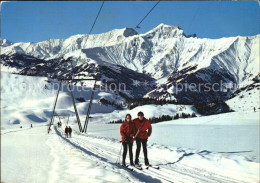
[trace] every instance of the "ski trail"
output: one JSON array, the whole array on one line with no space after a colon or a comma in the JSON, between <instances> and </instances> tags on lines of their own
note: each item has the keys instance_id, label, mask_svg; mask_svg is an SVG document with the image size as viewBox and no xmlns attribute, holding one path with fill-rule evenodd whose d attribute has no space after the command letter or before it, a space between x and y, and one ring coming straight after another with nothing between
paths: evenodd
<instances>
[{"instance_id":1,"label":"ski trail","mask_svg":"<svg viewBox=\"0 0 260 183\"><path fill-rule=\"evenodd\" d=\"M51 143L53 143L53 139L46 141L46 143L50 148L50 154L53 160L52 160L51 164L51 168L49 172L49 183L51 183L58 182L59 178L59 172L58 174L59 168L59 156L57 156L57 153L55 149L52 145Z\"/></svg>"},{"instance_id":2,"label":"ski trail","mask_svg":"<svg viewBox=\"0 0 260 183\"><path fill-rule=\"evenodd\" d=\"M45 143L48 141L49 137L42 133L44 127L40 128L31 128L27 130L19 130L14 133L7 133L1 136L1 180L4 182L21 182L25 183L36 182L48 182L49 174L49 167L51 167L51 163L50 150Z\"/></svg>"},{"instance_id":3,"label":"ski trail","mask_svg":"<svg viewBox=\"0 0 260 183\"><path fill-rule=\"evenodd\" d=\"M75 150L79 153L83 154L85 160L82 162L85 163L87 158L89 160L95 162L96 166L102 167L102 169L109 169L114 175L115 176L119 176L120 178L117 182L122 182L122 179L127 181L130 182L153 182L157 183L161 182L159 179L151 177L151 176L144 174L141 172L133 172L129 173L129 171L123 168L118 164L114 162L116 161L111 161L110 158L106 158L109 156L104 155L104 151L103 154L101 149L99 152L96 152L97 149L92 148L88 148L88 144L82 144L82 142L78 142L70 139L68 139L62 136L60 131L55 126L54 128L56 133L57 133L61 140L65 141L65 144L69 144L71 148Z\"/></svg>"},{"instance_id":4,"label":"ski trail","mask_svg":"<svg viewBox=\"0 0 260 183\"><path fill-rule=\"evenodd\" d=\"M207 182L211 183L212 182L227 183L231 182L232 183L243 182L238 180L227 177L219 175L218 174L194 167L183 165L185 164L177 163L179 164L167 165L161 165L161 169L157 170L150 168L147 170L139 170L135 169L131 174L140 180L145 181L154 179L153 182L168 182ZM74 133L73 138L65 139L67 138L62 137L61 132L55 128L57 134L61 136L64 140L76 148L84 152L90 156L97 158L99 163L103 162L104 167L107 163L118 168L118 165L114 163L117 159L120 146L116 141L112 139L105 139L98 137L89 136L78 133ZM157 159L156 162L161 162L165 161L165 159ZM107 140L105 144L103 140ZM145 180L142 178L146 176ZM140 173L136 175L136 173Z\"/></svg>"},{"instance_id":5,"label":"ski trail","mask_svg":"<svg viewBox=\"0 0 260 183\"><path fill-rule=\"evenodd\" d=\"M29 127L25 128L14 129L8 130L1 130L1 135L3 135L12 133L16 133L19 132L17 133L24 131L31 130L36 128L40 128L46 126L47 129L47 125L39 125L37 126L32 127L34 128ZM8 132L3 132L6 131Z\"/></svg>"}]
</instances>

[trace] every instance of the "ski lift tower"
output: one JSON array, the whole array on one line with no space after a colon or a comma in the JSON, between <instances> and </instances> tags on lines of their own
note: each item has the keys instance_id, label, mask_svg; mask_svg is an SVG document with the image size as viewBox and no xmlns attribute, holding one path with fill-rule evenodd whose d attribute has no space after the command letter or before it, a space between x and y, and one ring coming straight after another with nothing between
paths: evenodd
<instances>
[{"instance_id":1,"label":"ski lift tower","mask_svg":"<svg viewBox=\"0 0 260 183\"><path fill-rule=\"evenodd\" d=\"M79 131L83 133L87 131L87 127L90 113L92 105L92 102L94 97L94 93L96 86L96 81L98 81L94 78L90 78L76 79L71 78L67 79L60 79L59 81L59 85L56 96L54 102L53 108L52 110L52 114L49 126L50 128L52 124L53 126L53 121L54 119L56 106L60 90L62 82L67 83L70 94L74 108L75 113L79 128ZM83 128L82 128L80 120L77 109L75 102L75 101L72 90L70 85L72 81L94 81L94 84L93 89L91 95L90 101L87 112L84 125Z\"/></svg>"}]
</instances>

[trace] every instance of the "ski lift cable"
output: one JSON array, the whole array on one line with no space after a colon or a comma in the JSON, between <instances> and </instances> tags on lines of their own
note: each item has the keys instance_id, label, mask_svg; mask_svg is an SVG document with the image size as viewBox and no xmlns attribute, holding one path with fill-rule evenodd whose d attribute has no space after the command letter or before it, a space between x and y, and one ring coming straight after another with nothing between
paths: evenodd
<instances>
[{"instance_id":1,"label":"ski lift cable","mask_svg":"<svg viewBox=\"0 0 260 183\"><path fill-rule=\"evenodd\" d=\"M153 10L160 2L160 0L151 8L151 9L144 17L137 25L136 28L137 28L141 27L139 26L147 17Z\"/></svg>"},{"instance_id":2,"label":"ski lift cable","mask_svg":"<svg viewBox=\"0 0 260 183\"><path fill-rule=\"evenodd\" d=\"M104 4L104 1L103 1L101 6L95 19L89 32L89 35L91 33L94 27L99 16Z\"/></svg>"},{"instance_id":3,"label":"ski lift cable","mask_svg":"<svg viewBox=\"0 0 260 183\"><path fill-rule=\"evenodd\" d=\"M195 11L195 15L191 17L193 18L192 19L188 26L187 31L188 33L190 30L190 28L194 22L197 16L200 9L200 4L199 4L196 9Z\"/></svg>"},{"instance_id":4,"label":"ski lift cable","mask_svg":"<svg viewBox=\"0 0 260 183\"><path fill-rule=\"evenodd\" d=\"M153 10L160 2L160 0L158 0L158 1L150 10L144 17L136 26L134 29L142 28L140 26L140 25L147 17ZM121 45L122 47L121 51L123 48L123 44L121 44L117 46L116 49ZM126 37L123 41L122 43L128 38ZM135 39L134 46L137 44L135 43L136 41ZM137 34L138 36L139 34L136 30Z\"/></svg>"},{"instance_id":5,"label":"ski lift cable","mask_svg":"<svg viewBox=\"0 0 260 183\"><path fill-rule=\"evenodd\" d=\"M96 17L89 32L90 35L94 27L99 16L104 4L104 1L103 1L98 12ZM87 43L89 37L89 35L86 40Z\"/></svg>"},{"instance_id":6,"label":"ski lift cable","mask_svg":"<svg viewBox=\"0 0 260 183\"><path fill-rule=\"evenodd\" d=\"M95 25L100 14L104 4L104 1L103 1L97 14L95 19L89 32L90 35ZM80 98L82 98L82 88L83 82L81 82L81 87ZM86 43L88 39L90 37L88 36L86 41Z\"/></svg>"},{"instance_id":7,"label":"ski lift cable","mask_svg":"<svg viewBox=\"0 0 260 183\"><path fill-rule=\"evenodd\" d=\"M93 29L100 14L104 4L104 1L103 1L97 15L95 19L89 32L90 35ZM72 63L72 60L70 63L72 67L72 73L73 75L74 67ZM88 38L88 36L86 41L87 43Z\"/></svg>"}]
</instances>

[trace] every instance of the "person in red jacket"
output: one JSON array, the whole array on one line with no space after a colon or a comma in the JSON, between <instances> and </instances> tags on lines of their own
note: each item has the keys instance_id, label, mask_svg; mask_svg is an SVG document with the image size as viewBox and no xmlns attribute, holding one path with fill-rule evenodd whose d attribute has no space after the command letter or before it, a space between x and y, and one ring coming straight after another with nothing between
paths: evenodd
<instances>
[{"instance_id":1,"label":"person in red jacket","mask_svg":"<svg viewBox=\"0 0 260 183\"><path fill-rule=\"evenodd\" d=\"M137 147L136 151L135 164L138 165L139 165L139 156L141 147L141 143L142 144L144 156L145 165L149 165L149 162L147 152L147 141L149 136L151 135L152 131L152 127L150 121L145 118L143 112L139 111L141 112L138 112L138 118L134 119L133 122L135 126L137 132L135 133L139 135L137 135L135 140L136 140Z\"/></svg>"},{"instance_id":2,"label":"person in red jacket","mask_svg":"<svg viewBox=\"0 0 260 183\"><path fill-rule=\"evenodd\" d=\"M121 140L123 147L123 154L122 165L125 166L126 166L125 159L126 159L127 151L127 145L129 148L129 153L130 161L130 165L134 165L133 160L133 155L132 151L133 141L134 140L133 138L135 134L135 128L133 123L131 119L131 115L129 114L127 114L125 120L122 124L120 128L120 133L122 137L122 142Z\"/></svg>"}]
</instances>

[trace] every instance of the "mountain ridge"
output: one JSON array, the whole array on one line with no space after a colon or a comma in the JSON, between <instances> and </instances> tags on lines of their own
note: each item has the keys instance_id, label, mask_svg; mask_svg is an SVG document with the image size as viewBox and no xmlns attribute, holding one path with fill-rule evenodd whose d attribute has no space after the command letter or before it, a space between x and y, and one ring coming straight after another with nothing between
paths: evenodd
<instances>
[{"instance_id":1,"label":"mountain ridge","mask_svg":"<svg viewBox=\"0 0 260 183\"><path fill-rule=\"evenodd\" d=\"M136 72L145 74L157 80L158 88L148 92L147 96L162 97L168 92L167 96L173 96L181 99L183 95L179 96L168 88L166 93L164 86L173 85L179 82L191 82L196 81L196 84L209 82L214 83L223 80L224 84L233 83L236 85L240 85L250 80L259 74L259 41L260 35L245 37L240 36L216 39L198 38L195 36L187 36L181 28L177 26L172 26L163 24L159 24L158 26L143 34L139 34L132 28L116 29L105 33L89 35L85 34L75 35L63 40L57 39L53 39L37 43L15 43L1 48L1 54L11 56L16 54L30 56L36 59L42 59L47 61L54 60L65 60L69 59L74 65L94 64L96 67L101 66L105 63L122 66ZM225 96L218 99L220 100L226 100L230 94L219 93L218 96ZM203 96L209 100L211 94ZM197 100L201 99L199 91ZM187 97L194 99L190 93Z\"/></svg>"}]
</instances>

